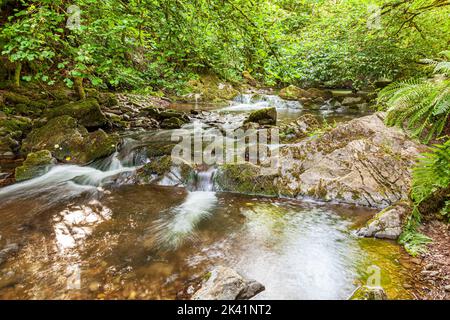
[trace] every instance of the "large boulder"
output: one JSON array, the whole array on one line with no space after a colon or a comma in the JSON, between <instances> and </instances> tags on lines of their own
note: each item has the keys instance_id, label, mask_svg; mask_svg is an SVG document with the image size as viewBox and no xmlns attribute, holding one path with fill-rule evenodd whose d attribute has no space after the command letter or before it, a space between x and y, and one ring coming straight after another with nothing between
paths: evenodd
<instances>
[{"instance_id":1,"label":"large boulder","mask_svg":"<svg viewBox=\"0 0 450 320\"><path fill-rule=\"evenodd\" d=\"M262 174L262 171L260 167L250 163L242 163L244 164L236 163L237 164L231 163L220 166L214 177L214 182L216 189L223 191L240 192L238 193L250 194L274 196L278 195L279 191L274 182L278 176L277 174Z\"/></svg>"},{"instance_id":2,"label":"large boulder","mask_svg":"<svg viewBox=\"0 0 450 320\"><path fill-rule=\"evenodd\" d=\"M383 121L385 116L383 112L360 118L339 125L335 128L305 139L296 144L288 145L281 148L277 172L270 175L263 174L264 167L251 165L251 175L265 178L261 180L249 178L245 173L250 164L227 164L218 170L226 178L217 183L225 184L226 191L257 190L259 194L275 195L297 198L307 197L327 201L332 201L380 208L384 208L402 200L407 200L411 182L411 170L420 152L425 151L425 147L409 139L407 135L400 129L386 126ZM250 186L245 188L241 186Z\"/></svg>"},{"instance_id":3,"label":"large boulder","mask_svg":"<svg viewBox=\"0 0 450 320\"><path fill-rule=\"evenodd\" d=\"M45 126L38 128L32 130L23 141L22 146L22 153L28 153L43 150L49 150L57 160L68 163L81 164L86 164L96 159L107 156L114 152L119 139L114 135L109 135L100 129L94 132L88 132L86 128L78 123L77 120L69 116L65 115L50 120Z\"/></svg>"},{"instance_id":4,"label":"large boulder","mask_svg":"<svg viewBox=\"0 0 450 320\"><path fill-rule=\"evenodd\" d=\"M222 266L218 266L205 275L203 282L199 290L194 293L191 300L246 300L251 298L265 290L265 286L254 280L247 280L234 270L230 268Z\"/></svg>"},{"instance_id":5,"label":"large boulder","mask_svg":"<svg viewBox=\"0 0 450 320\"><path fill-rule=\"evenodd\" d=\"M408 215L411 210L411 206L406 202L400 202L396 204L388 207L383 210L370 220L367 223L363 228L357 230L356 235L364 237L371 237L389 239L395 240L400 236L402 232L405 219Z\"/></svg>"},{"instance_id":6,"label":"large boulder","mask_svg":"<svg viewBox=\"0 0 450 320\"><path fill-rule=\"evenodd\" d=\"M231 100L236 97L239 93L232 85L226 82L221 80L215 75L206 74L200 76L198 80L192 80L188 82L188 84L192 91L192 93L184 97L184 101L185 100L192 102L218 102L216 103L225 102Z\"/></svg>"},{"instance_id":7,"label":"large boulder","mask_svg":"<svg viewBox=\"0 0 450 320\"><path fill-rule=\"evenodd\" d=\"M279 95L282 99L289 100L301 100L301 98L311 98L311 94L308 91L290 84L289 86L284 88L279 91Z\"/></svg>"},{"instance_id":8,"label":"large boulder","mask_svg":"<svg viewBox=\"0 0 450 320\"><path fill-rule=\"evenodd\" d=\"M275 107L269 107L271 108L267 108L261 109L251 112L247 119L244 122L244 124L252 122L261 125L276 125L277 117L277 112Z\"/></svg>"},{"instance_id":9,"label":"large boulder","mask_svg":"<svg viewBox=\"0 0 450 320\"><path fill-rule=\"evenodd\" d=\"M407 200L411 182L411 169L415 163L417 157L424 147L413 141L400 129L385 126L383 112L360 118L339 125L335 128L318 136L281 150L281 177L276 182L281 194L297 197L306 196L323 200L336 200L341 202L374 207L383 208L402 200Z\"/></svg>"},{"instance_id":10,"label":"large boulder","mask_svg":"<svg viewBox=\"0 0 450 320\"><path fill-rule=\"evenodd\" d=\"M42 150L34 153L29 153L26 159L21 166L15 169L15 180L20 181L27 180L32 178L37 177L46 173L51 165L52 165L56 162L52 155L50 151L46 150Z\"/></svg>"},{"instance_id":11,"label":"large boulder","mask_svg":"<svg viewBox=\"0 0 450 320\"><path fill-rule=\"evenodd\" d=\"M64 115L70 116L73 118L77 119L80 124L87 128L99 128L105 126L107 123L107 119L101 110L98 101L94 98L90 98L81 101L73 102L65 104L61 106L49 109L45 113L46 117L50 119Z\"/></svg>"}]
</instances>

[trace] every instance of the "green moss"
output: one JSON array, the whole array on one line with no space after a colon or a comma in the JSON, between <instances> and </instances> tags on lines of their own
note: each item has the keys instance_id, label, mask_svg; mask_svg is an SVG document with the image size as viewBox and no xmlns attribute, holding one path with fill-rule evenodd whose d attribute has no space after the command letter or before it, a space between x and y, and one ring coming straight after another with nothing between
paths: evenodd
<instances>
[{"instance_id":1,"label":"green moss","mask_svg":"<svg viewBox=\"0 0 450 320\"><path fill-rule=\"evenodd\" d=\"M251 112L249 116L245 121L244 123L247 123L252 122L257 123L261 125L276 125L277 118L277 114L275 106L270 108L266 108L258 110Z\"/></svg>"},{"instance_id":2,"label":"green moss","mask_svg":"<svg viewBox=\"0 0 450 320\"><path fill-rule=\"evenodd\" d=\"M62 106L47 110L45 114L49 119L64 115L67 115L78 120L80 124L88 128L96 128L101 127L107 124L107 120L103 113L101 112L99 104L97 100L92 98L81 101L66 104Z\"/></svg>"},{"instance_id":3,"label":"green moss","mask_svg":"<svg viewBox=\"0 0 450 320\"><path fill-rule=\"evenodd\" d=\"M171 155L172 151L172 150L175 146L175 144L173 144L165 142L156 142L146 147L147 158L148 157L149 158L158 157L166 155Z\"/></svg>"},{"instance_id":4,"label":"green moss","mask_svg":"<svg viewBox=\"0 0 450 320\"><path fill-rule=\"evenodd\" d=\"M207 281L211 278L212 274L211 272L208 272L203 275L203 280L206 281Z\"/></svg>"},{"instance_id":5,"label":"green moss","mask_svg":"<svg viewBox=\"0 0 450 320\"><path fill-rule=\"evenodd\" d=\"M15 169L15 177L16 181L21 181L26 180L45 174L50 166L55 162L50 151L46 150L42 150L35 153L30 153L25 160L21 166Z\"/></svg>"},{"instance_id":6,"label":"green moss","mask_svg":"<svg viewBox=\"0 0 450 320\"><path fill-rule=\"evenodd\" d=\"M22 147L22 152L27 153L42 150L50 150L54 156L60 161L71 163L84 164L108 155L114 152L118 141L118 137L114 135L108 135L102 130L98 130L94 132L90 133L73 118L69 116L62 116L50 120L45 126L35 129L23 140Z\"/></svg>"},{"instance_id":7,"label":"green moss","mask_svg":"<svg viewBox=\"0 0 450 320\"><path fill-rule=\"evenodd\" d=\"M154 159L150 162L144 165L142 169L147 175L152 174L156 174L160 176L161 176L169 172L172 166L172 161L170 156L163 156Z\"/></svg>"},{"instance_id":8,"label":"green moss","mask_svg":"<svg viewBox=\"0 0 450 320\"><path fill-rule=\"evenodd\" d=\"M32 125L31 119L24 117L14 116L16 117L11 117L4 119L0 119L0 128L2 128L5 133L11 133L18 132L25 133L29 131L31 129Z\"/></svg>"},{"instance_id":9,"label":"green moss","mask_svg":"<svg viewBox=\"0 0 450 320\"><path fill-rule=\"evenodd\" d=\"M305 90L292 85L289 86L280 90L279 95L282 99L289 100L298 100L301 98L305 97L309 97L309 93Z\"/></svg>"},{"instance_id":10,"label":"green moss","mask_svg":"<svg viewBox=\"0 0 450 320\"><path fill-rule=\"evenodd\" d=\"M198 80L191 80L188 84L192 92L195 93L200 94L200 98L202 101L213 102L221 103L232 99L240 93L229 84L225 82L220 80L216 75L208 74L202 74Z\"/></svg>"},{"instance_id":11,"label":"green moss","mask_svg":"<svg viewBox=\"0 0 450 320\"><path fill-rule=\"evenodd\" d=\"M176 129L181 128L181 126L185 124L185 120L184 122L182 119L175 117L171 117L173 118L168 118L163 120L160 124L160 127L164 129Z\"/></svg>"},{"instance_id":12,"label":"green moss","mask_svg":"<svg viewBox=\"0 0 450 320\"><path fill-rule=\"evenodd\" d=\"M258 194L272 196L278 195L278 190L274 182L276 175L261 175L261 168L258 167L249 163L245 163L243 164L226 164L220 167L214 178L215 183L222 191L230 191L248 194Z\"/></svg>"},{"instance_id":13,"label":"green moss","mask_svg":"<svg viewBox=\"0 0 450 320\"><path fill-rule=\"evenodd\" d=\"M108 107L113 107L119 105L119 102L117 98L116 94L112 93L101 93L100 95L99 93L98 99L100 104L105 106Z\"/></svg>"}]
</instances>

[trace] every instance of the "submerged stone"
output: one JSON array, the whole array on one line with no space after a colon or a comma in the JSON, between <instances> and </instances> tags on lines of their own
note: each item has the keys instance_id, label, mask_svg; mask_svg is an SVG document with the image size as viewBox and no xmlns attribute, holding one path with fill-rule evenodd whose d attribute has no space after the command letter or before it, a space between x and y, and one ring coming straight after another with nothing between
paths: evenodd
<instances>
[{"instance_id":1,"label":"submerged stone","mask_svg":"<svg viewBox=\"0 0 450 320\"><path fill-rule=\"evenodd\" d=\"M387 300L387 296L383 288L381 287L360 286L356 291L355 289L355 291L349 299L350 300Z\"/></svg>"}]
</instances>

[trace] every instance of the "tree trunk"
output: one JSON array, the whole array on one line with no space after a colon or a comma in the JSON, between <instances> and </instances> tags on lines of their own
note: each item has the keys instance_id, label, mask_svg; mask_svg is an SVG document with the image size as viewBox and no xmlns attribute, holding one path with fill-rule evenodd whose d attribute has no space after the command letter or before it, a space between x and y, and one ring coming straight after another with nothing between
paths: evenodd
<instances>
[{"instance_id":1,"label":"tree trunk","mask_svg":"<svg viewBox=\"0 0 450 320\"><path fill-rule=\"evenodd\" d=\"M78 95L80 100L84 100L86 97L86 95L83 86L83 78L81 77L74 77L74 86L76 91Z\"/></svg>"},{"instance_id":2,"label":"tree trunk","mask_svg":"<svg viewBox=\"0 0 450 320\"><path fill-rule=\"evenodd\" d=\"M14 77L14 85L17 87L21 86L20 85L20 78L22 67L22 63L20 62L16 62Z\"/></svg>"}]
</instances>

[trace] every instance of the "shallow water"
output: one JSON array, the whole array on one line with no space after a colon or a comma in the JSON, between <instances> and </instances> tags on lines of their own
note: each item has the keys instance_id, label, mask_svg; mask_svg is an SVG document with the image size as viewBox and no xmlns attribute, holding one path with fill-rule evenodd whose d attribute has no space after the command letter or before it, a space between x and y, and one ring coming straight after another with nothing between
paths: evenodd
<instances>
[{"instance_id":1,"label":"shallow water","mask_svg":"<svg viewBox=\"0 0 450 320\"><path fill-rule=\"evenodd\" d=\"M284 100L278 96L273 94L243 94L238 96L226 106L210 104L180 103L174 104L170 107L184 111L196 110L217 111L223 115L230 114L250 113L249 112L269 107L275 107L277 111L278 124L283 124L291 122L295 120L300 116L304 114L313 114L321 121L326 121L329 123L337 123L353 119L354 118L369 114L370 110L353 110L338 108L333 108L330 104L326 103L321 106L309 107L302 106L300 102Z\"/></svg>"},{"instance_id":2,"label":"shallow water","mask_svg":"<svg viewBox=\"0 0 450 320\"><path fill-rule=\"evenodd\" d=\"M0 251L12 246L18 248L0 262L0 299L164 299L189 298L202 276L214 266L225 265L264 284L267 289L254 299L347 299L356 287L374 279L373 272L378 270L380 276L375 278L386 289L389 298L411 298L412 294L403 288L413 282L405 263L408 257L395 242L356 238L351 232L370 218L376 212L364 208L250 196L215 192L211 181L214 174L214 168L199 172L195 182L186 188L175 187L169 176L159 182L167 186L127 184L127 178L137 168L148 161L142 146L170 143L171 131L159 131L129 135L115 154L88 167L61 165L53 168L45 175L35 179L0 189ZM244 96L242 101L233 102L230 109L220 110L223 114L244 112L271 104L276 104L281 121L288 120L287 114L302 114L303 110L298 104L284 102L273 96L266 97L261 101L245 101L253 97Z\"/></svg>"},{"instance_id":3,"label":"shallow water","mask_svg":"<svg viewBox=\"0 0 450 320\"><path fill-rule=\"evenodd\" d=\"M409 298L408 292L401 285L410 281L407 270L403 270L398 260L405 257L399 247L391 242L376 240L376 251L372 250L364 241L353 236L350 230L372 216L372 211L344 206L327 205L204 191L189 192L183 189L157 186L122 186L101 190L88 190L72 199L41 210L41 203L32 199L0 205L0 222L1 244L18 243L21 251L0 267L0 298L40 298L51 299L112 298L173 299L210 268L218 264L232 267L243 274L264 284L267 288L256 299L346 299L356 287L357 281L363 279L367 267L375 263L383 270L384 283L391 298Z\"/></svg>"}]
</instances>

